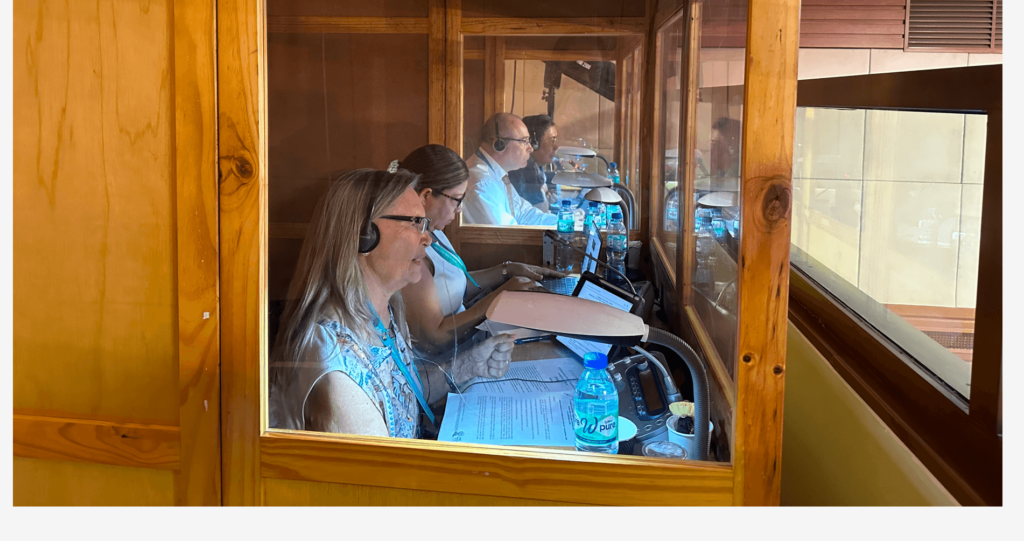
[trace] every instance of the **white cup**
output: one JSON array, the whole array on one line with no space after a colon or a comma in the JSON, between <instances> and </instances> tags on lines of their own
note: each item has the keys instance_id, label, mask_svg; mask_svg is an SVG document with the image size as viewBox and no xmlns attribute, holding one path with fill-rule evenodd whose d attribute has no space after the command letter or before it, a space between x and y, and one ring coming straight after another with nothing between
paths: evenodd
<instances>
[{"instance_id":1,"label":"white cup","mask_svg":"<svg viewBox=\"0 0 1024 541\"><path fill-rule=\"evenodd\" d=\"M666 421L666 426L668 430L668 441L678 444L686 449L688 458L692 460L697 456L695 444L695 434L683 434L675 430L676 424L680 417L674 414ZM708 440L710 446L710 437L713 430L713 423L709 420Z\"/></svg>"}]
</instances>

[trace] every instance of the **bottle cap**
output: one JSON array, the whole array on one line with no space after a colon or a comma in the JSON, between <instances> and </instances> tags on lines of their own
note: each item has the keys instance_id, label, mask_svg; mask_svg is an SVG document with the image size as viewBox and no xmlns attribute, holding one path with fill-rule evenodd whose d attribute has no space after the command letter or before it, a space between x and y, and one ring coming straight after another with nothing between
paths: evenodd
<instances>
[{"instance_id":1,"label":"bottle cap","mask_svg":"<svg viewBox=\"0 0 1024 541\"><path fill-rule=\"evenodd\" d=\"M596 352L587 352L584 356L584 367L590 369L605 369L608 363L606 354Z\"/></svg>"},{"instance_id":2,"label":"bottle cap","mask_svg":"<svg viewBox=\"0 0 1024 541\"><path fill-rule=\"evenodd\" d=\"M571 200L569 199L564 199L561 201L561 205L564 206L570 206L571 204Z\"/></svg>"},{"instance_id":3,"label":"bottle cap","mask_svg":"<svg viewBox=\"0 0 1024 541\"><path fill-rule=\"evenodd\" d=\"M617 167L617 163L615 162L610 162L609 167L614 169L615 168Z\"/></svg>"},{"instance_id":4,"label":"bottle cap","mask_svg":"<svg viewBox=\"0 0 1024 541\"><path fill-rule=\"evenodd\" d=\"M622 215L621 212L614 212L611 217L613 219L620 220L622 219Z\"/></svg>"}]
</instances>

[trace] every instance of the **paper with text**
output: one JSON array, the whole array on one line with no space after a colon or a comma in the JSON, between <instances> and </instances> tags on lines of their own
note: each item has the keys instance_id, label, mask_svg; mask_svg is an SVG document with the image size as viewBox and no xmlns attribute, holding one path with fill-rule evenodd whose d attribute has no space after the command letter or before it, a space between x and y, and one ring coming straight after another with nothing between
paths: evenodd
<instances>
[{"instance_id":1,"label":"paper with text","mask_svg":"<svg viewBox=\"0 0 1024 541\"><path fill-rule=\"evenodd\" d=\"M501 379L475 378L465 386L464 394L491 392L496 393L520 393L564 391L573 392L584 367L575 359L565 357L532 361L522 361L512 362L506 374ZM552 383L543 383L535 380L542 380Z\"/></svg>"},{"instance_id":2,"label":"paper with text","mask_svg":"<svg viewBox=\"0 0 1024 541\"><path fill-rule=\"evenodd\" d=\"M452 393L448 395L445 413L438 435L438 441L507 445L561 446L574 447L572 392L546 392L513 394L493 393L477 393L462 395Z\"/></svg>"}]
</instances>

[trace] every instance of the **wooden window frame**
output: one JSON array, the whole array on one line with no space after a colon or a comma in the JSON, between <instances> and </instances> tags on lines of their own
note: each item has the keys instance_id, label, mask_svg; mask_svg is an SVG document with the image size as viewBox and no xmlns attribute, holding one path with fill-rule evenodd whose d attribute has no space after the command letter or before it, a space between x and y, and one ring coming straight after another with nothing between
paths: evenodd
<instances>
[{"instance_id":1,"label":"wooden window frame","mask_svg":"<svg viewBox=\"0 0 1024 541\"><path fill-rule=\"evenodd\" d=\"M469 496L503 496L553 502L654 505L779 504L782 377L777 353L785 338L765 337L766 328L752 327L749 347L754 358L740 378L737 425L754 428L738 430L734 464L704 463L624 456L582 455L576 452L408 440L337 434L292 433L267 427L267 267L268 251L266 69L266 18L263 0L219 0L217 9L219 208L221 332L222 460L223 503L230 505L263 504L265 495L264 479L281 478L430 491ZM750 95L763 96L758 119L791 134L795 100L799 2L795 0L750 0L749 16L760 23L747 40L764 62L749 71ZM430 69L430 141L440 139L452 149L462 145L461 84L463 29L461 0L429 0L430 60L444 60ZM758 147L746 159L764 161L766 171L778 169L783 178L765 176L768 182L784 182L786 153ZM642 136L644 162L652 155L649 142ZM788 222L774 232L788 239ZM653 2L648 2L648 20L654 20ZM554 23L559 33L565 33L566 24ZM764 290L776 289L771 279ZM788 255L787 249L773 255Z\"/></svg>"},{"instance_id":2,"label":"wooden window frame","mask_svg":"<svg viewBox=\"0 0 1024 541\"><path fill-rule=\"evenodd\" d=\"M1002 505L1002 439L997 433L999 423L1002 343L1002 65L992 65L799 81L798 106L811 107L876 108L942 110L983 110L988 114L975 330L970 403L959 401L918 367L916 361L857 316L797 267L791 269L790 320L961 504Z\"/></svg>"}]
</instances>

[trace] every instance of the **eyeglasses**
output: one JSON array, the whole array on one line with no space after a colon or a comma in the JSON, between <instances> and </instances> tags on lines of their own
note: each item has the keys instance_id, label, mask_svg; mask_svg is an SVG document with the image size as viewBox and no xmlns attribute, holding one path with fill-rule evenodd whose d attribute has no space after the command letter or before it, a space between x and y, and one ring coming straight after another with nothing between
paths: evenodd
<instances>
[{"instance_id":1,"label":"eyeglasses","mask_svg":"<svg viewBox=\"0 0 1024 541\"><path fill-rule=\"evenodd\" d=\"M414 225L414 229L418 228L421 234L426 232L430 229L431 220L424 216L410 216L388 215L386 216L381 216L380 219L385 219L397 221L410 222Z\"/></svg>"},{"instance_id":2,"label":"eyeglasses","mask_svg":"<svg viewBox=\"0 0 1024 541\"><path fill-rule=\"evenodd\" d=\"M529 138L521 139L516 139L504 137L496 137L499 139L510 142L516 142L525 145L535 151L538 147L534 146L533 142Z\"/></svg>"},{"instance_id":3,"label":"eyeglasses","mask_svg":"<svg viewBox=\"0 0 1024 541\"><path fill-rule=\"evenodd\" d=\"M456 202L456 209L460 208L465 198L465 194L462 198L456 198L442 192L435 192L435 194L443 196L455 202Z\"/></svg>"}]
</instances>

